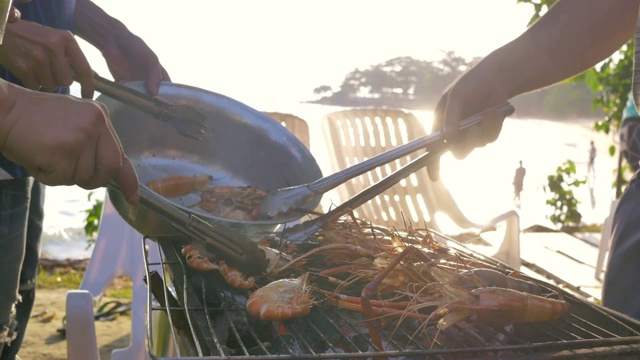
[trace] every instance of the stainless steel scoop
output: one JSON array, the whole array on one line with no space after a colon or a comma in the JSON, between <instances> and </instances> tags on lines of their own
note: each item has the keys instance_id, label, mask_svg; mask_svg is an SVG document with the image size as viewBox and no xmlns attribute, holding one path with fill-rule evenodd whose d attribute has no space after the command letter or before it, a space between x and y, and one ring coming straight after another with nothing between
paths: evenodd
<instances>
[{"instance_id":1,"label":"stainless steel scoop","mask_svg":"<svg viewBox=\"0 0 640 360\"><path fill-rule=\"evenodd\" d=\"M410 142L396 147L348 168L310 183L296 186L279 189L269 193L261 205L260 214L271 217L284 213L293 208L300 207L311 200L357 176L419 150L429 147L442 141L444 135L440 132L435 132L429 135L421 137ZM484 112L482 112L462 121L460 125L461 130L466 129L476 124L482 119ZM484 111L500 111L504 113L505 117L513 113L514 107L508 102Z\"/></svg>"}]
</instances>

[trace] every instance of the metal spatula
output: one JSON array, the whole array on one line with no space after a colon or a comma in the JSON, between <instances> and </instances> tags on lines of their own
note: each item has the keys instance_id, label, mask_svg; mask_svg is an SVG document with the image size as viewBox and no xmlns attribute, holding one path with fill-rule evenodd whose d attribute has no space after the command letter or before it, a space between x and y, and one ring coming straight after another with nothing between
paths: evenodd
<instances>
[{"instance_id":1,"label":"metal spatula","mask_svg":"<svg viewBox=\"0 0 640 360\"><path fill-rule=\"evenodd\" d=\"M94 77L96 90L103 94L134 107L153 116L154 119L167 123L175 128L182 135L193 139L200 140L208 127L206 123L207 116L190 106L182 104L174 104L159 98L150 96L115 82L111 81L100 76L94 72Z\"/></svg>"},{"instance_id":2,"label":"metal spatula","mask_svg":"<svg viewBox=\"0 0 640 360\"><path fill-rule=\"evenodd\" d=\"M300 207L308 201L340 185L353 178L419 150L442 143L443 137L442 132L435 132L429 135L421 137L410 142L399 146L343 170L310 183L281 189L269 193L261 205L260 214L271 217L294 208ZM460 125L461 130L466 129L476 124L483 118L484 111L462 121ZM485 111L502 111L505 117L513 113L514 109L510 103L506 103L489 109Z\"/></svg>"}]
</instances>

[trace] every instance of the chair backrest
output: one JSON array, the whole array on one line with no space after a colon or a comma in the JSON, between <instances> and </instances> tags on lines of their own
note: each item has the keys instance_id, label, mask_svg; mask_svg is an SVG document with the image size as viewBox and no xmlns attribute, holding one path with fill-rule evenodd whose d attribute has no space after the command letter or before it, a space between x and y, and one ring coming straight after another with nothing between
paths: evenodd
<instances>
[{"instance_id":1,"label":"chair backrest","mask_svg":"<svg viewBox=\"0 0 640 360\"><path fill-rule=\"evenodd\" d=\"M305 120L295 115L287 113L275 112L262 112L266 115L279 122L295 135L307 148L310 148L310 140L309 127Z\"/></svg>"},{"instance_id":2,"label":"chair backrest","mask_svg":"<svg viewBox=\"0 0 640 360\"><path fill-rule=\"evenodd\" d=\"M425 135L426 131L423 124L411 113L400 109L391 109L376 108L346 110L330 113L322 119L322 128L328 148L332 149L332 168L334 172L351 166L399 145ZM433 221L433 212L426 206L424 192L430 190L429 180L425 170L418 171L370 201L354 210L357 216L379 225L404 229L404 220L417 226L428 225ZM395 171L424 152L419 151L355 178L336 189L343 202L368 187Z\"/></svg>"}]
</instances>

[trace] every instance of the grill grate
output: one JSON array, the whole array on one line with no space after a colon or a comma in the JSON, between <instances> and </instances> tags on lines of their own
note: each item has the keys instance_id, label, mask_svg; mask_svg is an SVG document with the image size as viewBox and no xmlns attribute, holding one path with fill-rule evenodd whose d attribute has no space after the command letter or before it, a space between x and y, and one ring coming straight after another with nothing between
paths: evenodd
<instances>
[{"instance_id":1,"label":"grill grate","mask_svg":"<svg viewBox=\"0 0 640 360\"><path fill-rule=\"evenodd\" d=\"M433 322L424 328L415 320L403 320L400 326L395 326L395 318L372 322L383 338L384 351L378 351L370 339L364 316L360 313L317 304L309 315L282 322L265 322L249 318L244 309L247 297L245 292L230 288L217 274L196 272L188 268L179 248L187 239L175 236L157 239L157 254L145 254L146 278L149 287L148 336L150 355L155 359L308 359L411 359L506 358L510 359L533 358L600 358L635 359L640 356L640 322L587 301L535 279L528 279L552 291L560 293L571 306L570 312L554 322L517 324L504 327L484 324L454 326L439 332ZM505 266L462 247L456 247L457 251L483 260L497 268ZM147 241L156 241L145 237L142 241L146 248Z\"/></svg>"}]
</instances>

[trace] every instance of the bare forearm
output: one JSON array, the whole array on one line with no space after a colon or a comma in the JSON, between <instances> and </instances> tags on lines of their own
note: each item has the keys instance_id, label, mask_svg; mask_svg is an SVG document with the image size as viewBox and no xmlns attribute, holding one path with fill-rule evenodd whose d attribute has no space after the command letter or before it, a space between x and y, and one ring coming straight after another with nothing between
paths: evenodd
<instances>
[{"instance_id":1,"label":"bare forearm","mask_svg":"<svg viewBox=\"0 0 640 360\"><path fill-rule=\"evenodd\" d=\"M479 64L480 70L487 71L495 76L495 80L509 97L551 85L585 71L608 57L632 37L635 32L639 0L559 0L551 10L521 36L490 54Z\"/></svg>"},{"instance_id":2,"label":"bare forearm","mask_svg":"<svg viewBox=\"0 0 640 360\"><path fill-rule=\"evenodd\" d=\"M112 17L99 7L89 0L77 0L75 16L76 26L76 34L97 48L103 50L108 47L120 36L128 33L126 26L118 20Z\"/></svg>"}]
</instances>

